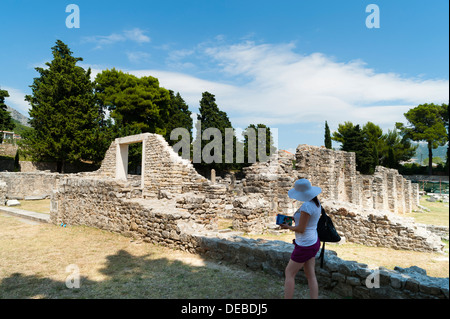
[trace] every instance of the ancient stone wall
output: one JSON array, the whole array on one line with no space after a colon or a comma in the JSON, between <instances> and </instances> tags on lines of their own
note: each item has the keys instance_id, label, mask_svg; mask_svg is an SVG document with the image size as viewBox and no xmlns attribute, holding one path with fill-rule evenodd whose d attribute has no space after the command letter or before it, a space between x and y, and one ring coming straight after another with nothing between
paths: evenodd
<instances>
[{"instance_id":1,"label":"ancient stone wall","mask_svg":"<svg viewBox=\"0 0 450 319\"><path fill-rule=\"evenodd\" d=\"M262 194L269 204L268 209L273 212L280 212L290 214L295 213L294 201L290 199L287 195L288 190L291 189L295 181L298 177L297 171L294 170L294 155L283 151L279 151L269 158L268 162L259 162L252 165L250 167L244 168L245 178L244 186L243 190L245 194Z\"/></svg>"},{"instance_id":2,"label":"ancient stone wall","mask_svg":"<svg viewBox=\"0 0 450 319\"><path fill-rule=\"evenodd\" d=\"M177 227L177 221L190 218L190 214L181 209L177 209L171 202L163 200L127 198L123 183L113 181L109 179L83 178L63 178L52 195L51 208L51 220L54 224L83 225L99 228L129 236L142 238L150 242L163 244L168 246L172 245L180 231Z\"/></svg>"},{"instance_id":3,"label":"ancient stone wall","mask_svg":"<svg viewBox=\"0 0 450 319\"><path fill-rule=\"evenodd\" d=\"M385 247L402 250L410 250L426 252L442 252L445 245L441 242L441 237L428 230L424 225L416 224L413 218L406 218L393 213L387 210L383 211L370 209L363 209L359 206L348 203L338 202L330 200L326 200L321 203L332 220L339 234L347 241L364 245L366 246Z\"/></svg>"},{"instance_id":4,"label":"ancient stone wall","mask_svg":"<svg viewBox=\"0 0 450 319\"><path fill-rule=\"evenodd\" d=\"M418 206L418 189L417 184L413 184L408 180L402 177L397 170L377 166L373 176L362 175L356 170L355 153L349 152L329 150L325 148L306 145L299 145L296 152L296 168L299 176L309 179L313 185L320 186L323 191L322 198L328 199L360 205L365 208L371 208L379 210L389 210L395 213L405 213L410 212Z\"/></svg>"},{"instance_id":5,"label":"ancient stone wall","mask_svg":"<svg viewBox=\"0 0 450 319\"><path fill-rule=\"evenodd\" d=\"M208 257L233 263L254 270L262 270L282 277L292 249L292 244L280 241L255 240L237 236L233 236L210 230L203 224L196 222L197 218L187 210L176 207L175 201L167 198L153 199L127 198L123 183L93 177L73 178L68 177L61 180L52 195L51 220L54 224L85 225L115 232L149 242L204 255ZM338 258L333 251L326 251L324 268L319 267L320 261L316 261L316 273L320 289L327 289L342 297L363 298L434 298L449 299L448 278L435 278L427 276L424 271L416 267L419 271L412 272L408 269L389 270L384 268L372 269L367 265ZM378 286L370 288L366 283L369 276L376 278ZM300 272L299 279L305 282L304 273Z\"/></svg>"},{"instance_id":6,"label":"ancient stone wall","mask_svg":"<svg viewBox=\"0 0 450 319\"><path fill-rule=\"evenodd\" d=\"M59 179L63 176L57 173L41 172L31 172L27 173L17 172L0 172L0 181L6 182L6 199L23 199L28 196L50 197L53 189L55 189Z\"/></svg>"},{"instance_id":7,"label":"ancient stone wall","mask_svg":"<svg viewBox=\"0 0 450 319\"><path fill-rule=\"evenodd\" d=\"M141 135L143 146L143 159L142 166L143 192L144 196L154 197L162 190L167 190L174 193L179 193L198 190L201 190L208 181L202 176L197 173L190 161L183 159L175 153L162 136L157 134L146 133ZM105 157L100 168L93 176L116 178L118 148L120 147L122 138L114 141L106 152Z\"/></svg>"},{"instance_id":8,"label":"ancient stone wall","mask_svg":"<svg viewBox=\"0 0 450 319\"><path fill-rule=\"evenodd\" d=\"M322 187L321 201L329 203L327 208L335 220L338 228L346 240L371 246L380 246L421 251L442 251L442 241L425 227L415 226L410 219L399 216L417 207L419 198L417 184L414 188L410 181L406 180L395 170L378 166L373 176L362 175L356 170L355 153L335 151L320 147L300 145L295 156L280 151L269 159L267 163L257 163L245 169L244 196L235 198L233 213L233 228L250 233L265 231L272 225L277 213L292 214L302 204L288 198L287 193L297 178L308 178L313 185Z\"/></svg>"}]
</instances>

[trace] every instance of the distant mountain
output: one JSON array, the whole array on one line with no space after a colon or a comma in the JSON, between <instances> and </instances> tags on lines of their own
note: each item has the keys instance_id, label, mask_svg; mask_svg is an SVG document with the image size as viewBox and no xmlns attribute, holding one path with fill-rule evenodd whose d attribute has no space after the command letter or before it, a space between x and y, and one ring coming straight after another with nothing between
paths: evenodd
<instances>
[{"instance_id":1,"label":"distant mountain","mask_svg":"<svg viewBox=\"0 0 450 319\"><path fill-rule=\"evenodd\" d=\"M11 114L12 119L17 121L21 124L25 126L30 127L30 126L28 123L29 119L13 108L9 106L7 106L7 111L12 113Z\"/></svg>"},{"instance_id":2,"label":"distant mountain","mask_svg":"<svg viewBox=\"0 0 450 319\"><path fill-rule=\"evenodd\" d=\"M428 147L427 143L418 143L419 147L417 149L414 157L417 161L419 163L428 158ZM432 150L433 156L434 157L440 157L445 163L447 152L447 145L443 146L439 146L438 148Z\"/></svg>"}]
</instances>

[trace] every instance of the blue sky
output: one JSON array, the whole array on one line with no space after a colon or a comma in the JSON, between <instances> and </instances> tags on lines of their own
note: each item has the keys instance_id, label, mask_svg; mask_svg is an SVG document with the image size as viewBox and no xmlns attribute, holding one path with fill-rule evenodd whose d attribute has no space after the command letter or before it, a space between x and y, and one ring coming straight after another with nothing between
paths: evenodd
<instances>
[{"instance_id":1,"label":"blue sky","mask_svg":"<svg viewBox=\"0 0 450 319\"><path fill-rule=\"evenodd\" d=\"M102 70L114 67L138 76L151 75L158 78L161 86L179 92L189 105L192 112L197 112L202 91L214 93L219 107L228 113L234 128L244 128L249 124L263 123L278 129L278 146L293 151L300 144L322 145L325 120L333 131L344 120L363 125L369 120L379 125L387 132L398 121L405 122L403 112L422 103L448 103L449 97L449 7L448 0L419 1L415 0L363 0L271 1L259 0L119 1L50 0L46 1L2 0L0 25L0 86L11 94L6 103L27 116L29 107L23 98L37 73L33 68L51 60L51 48L58 38L69 45L75 56L83 58L82 67L92 67L94 75ZM66 28L66 6L72 3L78 5L80 12L80 28ZM380 28L366 28L366 19L371 13L365 10L370 3L379 6Z\"/></svg>"}]
</instances>

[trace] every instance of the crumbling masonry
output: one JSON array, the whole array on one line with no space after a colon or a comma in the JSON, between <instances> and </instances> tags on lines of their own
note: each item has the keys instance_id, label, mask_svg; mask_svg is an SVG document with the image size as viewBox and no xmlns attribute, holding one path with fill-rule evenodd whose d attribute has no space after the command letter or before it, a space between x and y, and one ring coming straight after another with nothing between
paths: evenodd
<instances>
[{"instance_id":1,"label":"crumbling masonry","mask_svg":"<svg viewBox=\"0 0 450 319\"><path fill-rule=\"evenodd\" d=\"M253 269L260 269L281 275L292 247L288 243L276 241L270 242L246 239L235 234L217 231L218 217L232 217L234 231L251 232L264 232L274 225L274 216L278 213L294 213L299 203L287 198L287 192L298 178L309 178L314 185L322 187L321 201L334 220L339 232L348 241L369 245L423 251L441 251L443 246L440 237L402 216L418 206L418 189L394 170L378 167L374 176L365 176L356 171L354 154L300 144L295 155L280 151L265 163L257 163L245 169L245 178L238 187L233 178L227 183L215 183L198 174L190 162L179 157L160 135L148 133L116 139L110 146L99 170L95 172L66 175L47 173L0 173L0 197L9 198L12 191L17 199L27 191L27 178L33 179L36 186L40 175L49 184L41 192L48 193L51 189L51 221L56 224L92 226L159 244L237 263ZM366 265L343 261L328 251L328 266L318 272L318 280L321 285L342 295L360 298L384 297L394 295L401 298L448 298L448 280L444 284L427 276L422 280L387 270L382 277L387 285L384 290L371 290L365 287L365 279L371 272ZM130 143L142 143L142 174L135 179L127 175L127 150Z\"/></svg>"}]
</instances>

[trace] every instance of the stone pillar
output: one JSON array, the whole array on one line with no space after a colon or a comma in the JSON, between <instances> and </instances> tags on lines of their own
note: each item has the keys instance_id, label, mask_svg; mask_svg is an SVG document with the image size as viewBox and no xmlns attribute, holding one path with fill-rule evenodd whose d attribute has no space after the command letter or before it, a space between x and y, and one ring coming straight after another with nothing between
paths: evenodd
<instances>
[{"instance_id":1,"label":"stone pillar","mask_svg":"<svg viewBox=\"0 0 450 319\"><path fill-rule=\"evenodd\" d=\"M232 171L230 179L231 181L230 185L229 190L234 190L235 186L236 179L234 171L233 173Z\"/></svg>"},{"instance_id":2,"label":"stone pillar","mask_svg":"<svg viewBox=\"0 0 450 319\"><path fill-rule=\"evenodd\" d=\"M117 180L121 180L125 181L127 180L128 166L128 144L118 144L116 148L116 176L115 176Z\"/></svg>"},{"instance_id":3,"label":"stone pillar","mask_svg":"<svg viewBox=\"0 0 450 319\"><path fill-rule=\"evenodd\" d=\"M404 214L406 211L405 199L407 195L405 191L404 182L404 180L402 176L398 174L396 177L397 195L397 212L400 214Z\"/></svg>"},{"instance_id":4,"label":"stone pillar","mask_svg":"<svg viewBox=\"0 0 450 319\"><path fill-rule=\"evenodd\" d=\"M215 169L211 169L211 180L212 184L215 184L216 180L216 173Z\"/></svg>"}]
</instances>

